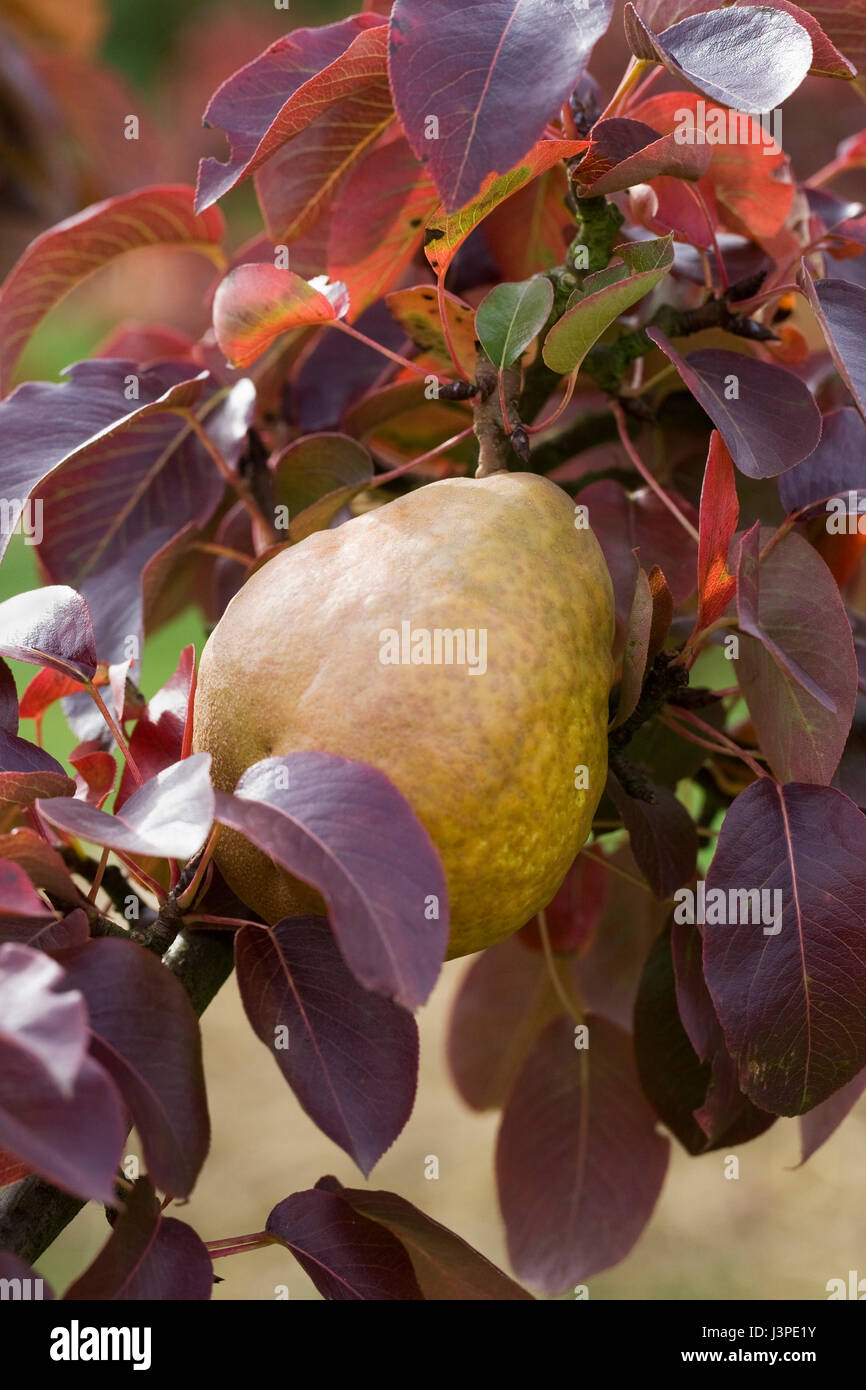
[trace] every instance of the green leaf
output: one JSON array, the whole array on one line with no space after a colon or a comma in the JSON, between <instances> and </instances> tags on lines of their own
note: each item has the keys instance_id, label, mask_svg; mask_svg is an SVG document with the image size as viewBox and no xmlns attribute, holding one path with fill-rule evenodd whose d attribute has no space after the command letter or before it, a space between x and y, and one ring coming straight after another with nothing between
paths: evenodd
<instances>
[{"instance_id":1,"label":"green leaf","mask_svg":"<svg viewBox=\"0 0 866 1390\"><path fill-rule=\"evenodd\" d=\"M370 455L364 447L346 435L335 433L322 433L301 438L289 445L276 460L273 471L274 502L289 509L289 541L296 542L318 530L325 529L341 508L370 482L373 470Z\"/></svg>"},{"instance_id":2,"label":"green leaf","mask_svg":"<svg viewBox=\"0 0 866 1390\"><path fill-rule=\"evenodd\" d=\"M522 282L501 284L492 289L479 306L475 318L476 334L491 362L501 370L509 366L517 360L544 326L553 305L553 286L547 278L537 276Z\"/></svg>"},{"instance_id":3,"label":"green leaf","mask_svg":"<svg viewBox=\"0 0 866 1390\"><path fill-rule=\"evenodd\" d=\"M543 346L543 357L547 366L559 374L570 373L578 368L593 345L613 322L647 294L671 268L673 261L672 234L663 238L617 247L616 251L631 272L623 278L610 282L611 268L599 273L604 281L600 288L594 288L588 281L585 287L591 290L569 309L548 333Z\"/></svg>"}]
</instances>

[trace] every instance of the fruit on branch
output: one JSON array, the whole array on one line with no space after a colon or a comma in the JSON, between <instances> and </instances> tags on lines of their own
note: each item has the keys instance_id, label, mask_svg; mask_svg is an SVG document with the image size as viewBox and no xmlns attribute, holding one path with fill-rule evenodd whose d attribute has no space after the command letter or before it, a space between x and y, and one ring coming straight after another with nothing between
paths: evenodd
<instances>
[{"instance_id":1,"label":"fruit on branch","mask_svg":"<svg viewBox=\"0 0 866 1390\"><path fill-rule=\"evenodd\" d=\"M249 765L271 756L316 749L367 762L383 771L406 797L438 848L447 878L452 926L449 955L470 953L509 935L549 902L587 836L605 781L613 615L612 585L601 550L591 530L576 528L573 504L556 484L535 474L500 472L482 479L455 478L433 483L331 530L317 532L271 559L234 597L203 652L195 707L194 748L212 753L214 783L229 792ZM322 907L314 891L293 879L235 831L222 833L216 861L237 895L269 921Z\"/></svg>"}]
</instances>

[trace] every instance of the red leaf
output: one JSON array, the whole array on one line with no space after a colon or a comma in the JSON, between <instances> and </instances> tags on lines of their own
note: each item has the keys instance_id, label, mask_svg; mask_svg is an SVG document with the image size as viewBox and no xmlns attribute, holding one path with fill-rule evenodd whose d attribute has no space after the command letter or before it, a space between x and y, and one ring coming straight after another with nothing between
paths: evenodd
<instances>
[{"instance_id":1,"label":"red leaf","mask_svg":"<svg viewBox=\"0 0 866 1390\"><path fill-rule=\"evenodd\" d=\"M136 724L130 740L130 752L145 781L189 755L192 736L192 710L196 686L195 647L189 644L181 654L177 669L164 686L148 703L147 708ZM114 809L118 811L136 789L137 784L126 764L124 768Z\"/></svg>"},{"instance_id":2,"label":"red leaf","mask_svg":"<svg viewBox=\"0 0 866 1390\"><path fill-rule=\"evenodd\" d=\"M196 208L207 208L275 155L284 144L352 101L370 87L383 84L387 96L385 57L386 28L380 18L357 16L319 28L297 30L276 42L224 82L212 98L203 118L205 125L224 129L230 141L231 156L227 164L208 157L199 166Z\"/></svg>"},{"instance_id":3,"label":"red leaf","mask_svg":"<svg viewBox=\"0 0 866 1390\"><path fill-rule=\"evenodd\" d=\"M46 667L41 670L28 685L21 698L19 710L21 718L29 718L40 719L46 710L58 700L70 694L84 689L82 683L58 670Z\"/></svg>"},{"instance_id":4,"label":"red leaf","mask_svg":"<svg viewBox=\"0 0 866 1390\"><path fill-rule=\"evenodd\" d=\"M219 246L225 226L218 210L196 215L193 209L193 190L183 185L159 185L97 203L36 237L10 272L0 291L0 392L8 392L17 362L32 333L51 308L88 275L127 252L149 246L179 246L205 254L220 265L222 258Z\"/></svg>"},{"instance_id":5,"label":"red leaf","mask_svg":"<svg viewBox=\"0 0 866 1390\"><path fill-rule=\"evenodd\" d=\"M719 432L714 430L711 436L700 499L698 574L699 608L697 624L700 629L706 627L722 615L736 588L736 574L727 570L728 553L737 525L739 510L733 460Z\"/></svg>"},{"instance_id":6,"label":"red leaf","mask_svg":"<svg viewBox=\"0 0 866 1390\"><path fill-rule=\"evenodd\" d=\"M97 740L89 740L77 746L69 756L69 761L79 774L77 794L82 794L88 803L100 808L113 789L117 774L117 763L113 755L101 748Z\"/></svg>"},{"instance_id":7,"label":"red leaf","mask_svg":"<svg viewBox=\"0 0 866 1390\"><path fill-rule=\"evenodd\" d=\"M349 318L353 323L361 312L393 286L423 244L425 225L440 203L438 192L403 137L376 148L358 165L341 188L333 206L328 247L328 273L331 279L347 284L351 306Z\"/></svg>"},{"instance_id":8,"label":"red leaf","mask_svg":"<svg viewBox=\"0 0 866 1390\"><path fill-rule=\"evenodd\" d=\"M348 299L344 285L329 283L324 277L308 282L292 272L269 264L248 264L232 270L219 285L214 300L214 330L220 347L229 361L236 367L245 367L261 355L280 335L298 327L333 322L348 311Z\"/></svg>"},{"instance_id":9,"label":"red leaf","mask_svg":"<svg viewBox=\"0 0 866 1390\"><path fill-rule=\"evenodd\" d=\"M444 276L457 251L476 225L513 194L549 170L561 160L568 159L586 149L589 142L545 139L533 146L517 164L502 175L490 174L483 182L480 192L472 201L455 213L449 213L443 204L429 218L425 234L425 255L437 276Z\"/></svg>"}]
</instances>

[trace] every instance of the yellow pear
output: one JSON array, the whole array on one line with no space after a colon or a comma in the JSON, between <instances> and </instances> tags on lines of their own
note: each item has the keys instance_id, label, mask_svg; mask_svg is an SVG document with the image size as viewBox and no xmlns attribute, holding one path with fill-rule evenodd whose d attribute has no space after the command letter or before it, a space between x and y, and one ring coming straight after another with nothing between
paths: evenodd
<instances>
[{"instance_id":1,"label":"yellow pear","mask_svg":"<svg viewBox=\"0 0 866 1390\"><path fill-rule=\"evenodd\" d=\"M450 956L471 953L510 935L550 901L588 833L605 782L613 615L612 585L601 550L591 531L576 525L573 503L558 486L537 474L500 472L481 479L457 478L434 482L333 529L315 533L267 562L232 600L204 649L195 703L193 748L212 754L214 782L229 792L249 765L271 756L317 749L372 764L386 774L409 802L442 856L451 909ZM225 830L215 857L228 883L246 904L270 921L322 907L314 891L293 879L238 833Z\"/></svg>"}]
</instances>

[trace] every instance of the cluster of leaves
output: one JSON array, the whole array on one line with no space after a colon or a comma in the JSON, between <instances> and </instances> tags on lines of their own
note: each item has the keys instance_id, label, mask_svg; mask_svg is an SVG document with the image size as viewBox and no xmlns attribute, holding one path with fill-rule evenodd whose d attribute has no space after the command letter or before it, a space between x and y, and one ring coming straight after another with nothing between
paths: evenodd
<instances>
[{"instance_id":1,"label":"cluster of leaves","mask_svg":"<svg viewBox=\"0 0 866 1390\"><path fill-rule=\"evenodd\" d=\"M289 33L219 87L204 118L229 136L229 160L203 159L196 187L155 184L91 206L35 238L0 289L0 548L35 504L44 518L37 553L46 586L0 605L0 655L42 668L18 701L10 669L0 663L0 1179L9 1186L35 1174L67 1193L121 1208L106 1247L65 1297L209 1297L212 1258L276 1239L293 1252L326 1298L529 1298L456 1236L393 1194L341 1188L333 1178L281 1202L257 1236L203 1243L158 1200L188 1196L207 1153L208 1125L196 1014L209 1002L180 969L184 944L208 931L230 933L243 1007L306 1112L368 1174L405 1125L414 1101L419 1045L412 1011L430 996L447 947L447 913L420 925L410 906L432 890L447 901L439 857L408 803L376 768L320 752L269 759L249 770L231 796L212 790L207 756L190 754L196 654L184 650L173 678L147 703L138 690L143 637L193 601L213 623L252 570L313 532L348 520L356 497L384 501L437 476L518 465L552 476L584 507L614 579L618 674L611 705L610 775L591 846L579 856L546 914L472 963L458 998L448 1046L456 1084L470 1107L502 1109L496 1173L513 1268L530 1285L553 1295L624 1258L645 1227L665 1178L670 1132L692 1154L745 1142L783 1116L802 1116L804 1159L840 1124L866 1084L866 614L856 502L866 491L866 288L827 269L855 266L866 249L865 210L827 189L835 175L866 164L866 135L854 135L805 182L753 118L781 104L809 74L855 83L866 52L866 12L853 0L840 27L834 7L647 0L625 9L630 64L606 107L585 65L611 18L611 0L540 3L397 0L331 25ZM132 250L181 247L215 264L211 329L197 341L159 323L122 324L94 358L70 367L61 382L14 382L23 351L51 308L84 279ZM321 894L329 916L264 924L228 891L210 859L221 826L232 827ZM671 898L705 879L707 894L779 889L783 908L771 936L758 924L671 920ZM217 200L252 179L266 232L230 255ZM39 744L41 715L59 699L79 741L67 771ZM130 1124L140 1136L147 1179L115 1183ZM717 121L714 141L682 141L683 115ZM825 507L841 494L856 524L832 535ZM21 1272L21 1248L11 1244L0 1273ZM19 718L36 720L36 741L20 737Z\"/></svg>"}]
</instances>

